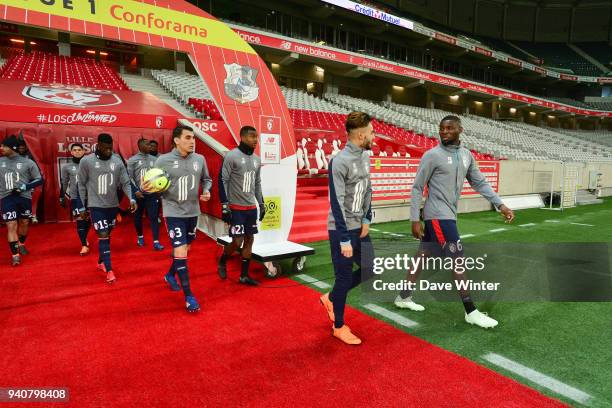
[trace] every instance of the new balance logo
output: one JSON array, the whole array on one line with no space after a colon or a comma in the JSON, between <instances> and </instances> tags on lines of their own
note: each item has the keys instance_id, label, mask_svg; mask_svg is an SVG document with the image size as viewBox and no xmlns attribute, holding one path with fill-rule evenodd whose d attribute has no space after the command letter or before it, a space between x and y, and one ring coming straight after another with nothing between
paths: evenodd
<instances>
[{"instance_id":1,"label":"new balance logo","mask_svg":"<svg viewBox=\"0 0 612 408\"><path fill-rule=\"evenodd\" d=\"M108 173L101 175L98 176L97 183L98 184L97 193L100 195L104 195L108 194L109 189L113 184L113 175Z\"/></svg>"},{"instance_id":2,"label":"new balance logo","mask_svg":"<svg viewBox=\"0 0 612 408\"><path fill-rule=\"evenodd\" d=\"M253 186L255 181L255 171L246 171L244 175L243 180L243 184L242 189L243 187L243 192L251 192Z\"/></svg>"}]
</instances>

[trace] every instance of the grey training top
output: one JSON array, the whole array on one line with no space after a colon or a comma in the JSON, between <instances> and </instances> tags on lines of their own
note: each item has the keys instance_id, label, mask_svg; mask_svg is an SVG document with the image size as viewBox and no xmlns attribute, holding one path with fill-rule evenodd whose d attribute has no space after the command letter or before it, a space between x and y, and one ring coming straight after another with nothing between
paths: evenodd
<instances>
[{"instance_id":1,"label":"grey training top","mask_svg":"<svg viewBox=\"0 0 612 408\"><path fill-rule=\"evenodd\" d=\"M66 194L72 199L79 197L78 192L78 178L79 164L72 162L64 164L61 168L61 191Z\"/></svg>"},{"instance_id":2,"label":"grey training top","mask_svg":"<svg viewBox=\"0 0 612 408\"><path fill-rule=\"evenodd\" d=\"M252 206L257 204L262 205L264 201L262 196L260 170L261 168L261 160L256 154L247 155L238 148L235 148L227 153L224 158L219 182L220 202L243 206Z\"/></svg>"},{"instance_id":3,"label":"grey training top","mask_svg":"<svg viewBox=\"0 0 612 408\"><path fill-rule=\"evenodd\" d=\"M200 195L199 190L201 182L203 192L209 191L212 185L212 180L209 175L205 159L202 155L195 153L191 153L184 157L180 155L177 149L173 149L171 152L162 155L157 158L154 167L163 169L168 173L170 182L169 188L161 194L164 217L194 217L200 215L199 197Z\"/></svg>"},{"instance_id":4,"label":"grey training top","mask_svg":"<svg viewBox=\"0 0 612 408\"><path fill-rule=\"evenodd\" d=\"M118 155L114 154L107 160L101 160L94 152L82 158L79 165L78 180L79 195L83 203L89 207L112 208L119 206L118 189L121 188L125 195L133 201L129 177L126 169L121 159Z\"/></svg>"},{"instance_id":5,"label":"grey training top","mask_svg":"<svg viewBox=\"0 0 612 408\"><path fill-rule=\"evenodd\" d=\"M370 157L365 150L358 147L349 141L343 150L332 159L329 164L329 184L330 208L327 226L329 230L336 230L341 232L341 243L350 242L350 236L347 231L361 228L362 224L369 224L372 220L371 204L372 194L372 186L370 176Z\"/></svg>"},{"instance_id":6,"label":"grey training top","mask_svg":"<svg viewBox=\"0 0 612 408\"><path fill-rule=\"evenodd\" d=\"M148 170L154 167L157 157L139 152L133 156L128 159L127 164L127 169L134 192L139 191L140 189L140 180Z\"/></svg>"},{"instance_id":7,"label":"grey training top","mask_svg":"<svg viewBox=\"0 0 612 408\"><path fill-rule=\"evenodd\" d=\"M12 190L26 183L26 191L19 193L19 196L31 199L32 195L32 189L42 183L42 176L35 162L28 158L15 153L12 157L4 156L0 157L0 199L4 198L12 194Z\"/></svg>"},{"instance_id":8,"label":"grey training top","mask_svg":"<svg viewBox=\"0 0 612 408\"><path fill-rule=\"evenodd\" d=\"M497 195L479 169L475 159L469 150L459 145L444 146L440 145L427 151L422 157L412 190L411 207L411 221L419 221L419 212L425 186L428 186L428 196L424 206L424 220L441 219L456 219L457 206L463 187L464 179L468 180L472 188L483 196L497 208L503 204L502 200Z\"/></svg>"}]
</instances>

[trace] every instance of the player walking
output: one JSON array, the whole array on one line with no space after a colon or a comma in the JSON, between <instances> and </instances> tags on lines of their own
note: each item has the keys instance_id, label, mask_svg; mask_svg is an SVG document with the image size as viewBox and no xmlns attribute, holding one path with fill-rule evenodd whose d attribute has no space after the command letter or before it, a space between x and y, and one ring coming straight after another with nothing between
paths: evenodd
<instances>
[{"instance_id":1,"label":"player walking","mask_svg":"<svg viewBox=\"0 0 612 408\"><path fill-rule=\"evenodd\" d=\"M85 152L81 143L73 143L70 149L71 157L71 162L65 164L61 167L60 174L61 183L59 200L62 207L66 207L66 196L70 201L70 205L73 217L76 218L77 233L82 247L80 253L81 256L87 255L90 250L87 238L91 226L88 211L80 212L85 206L79 196L78 185L78 174L80 162L83 157Z\"/></svg>"}]
</instances>

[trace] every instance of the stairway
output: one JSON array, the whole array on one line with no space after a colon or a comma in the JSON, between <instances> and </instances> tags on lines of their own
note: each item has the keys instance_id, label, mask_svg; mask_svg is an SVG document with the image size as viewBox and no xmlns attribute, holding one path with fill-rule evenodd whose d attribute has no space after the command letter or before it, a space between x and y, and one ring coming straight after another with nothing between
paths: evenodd
<instances>
[{"instance_id":1,"label":"stairway","mask_svg":"<svg viewBox=\"0 0 612 408\"><path fill-rule=\"evenodd\" d=\"M586 190L578 190L576 194L576 205L582 205L599 204L603 203L603 199L598 199L595 195Z\"/></svg>"},{"instance_id":2,"label":"stairway","mask_svg":"<svg viewBox=\"0 0 612 408\"><path fill-rule=\"evenodd\" d=\"M328 240L327 225L329 206L327 178L320 178L299 178L298 180L294 218L291 231L289 235L289 240L294 242L301 243Z\"/></svg>"},{"instance_id":3,"label":"stairway","mask_svg":"<svg viewBox=\"0 0 612 408\"><path fill-rule=\"evenodd\" d=\"M151 93L177 111L186 118L193 118L195 115L177 101L158 84L153 78L149 78L139 75L125 74L121 74L121 76L130 89L134 91L145 92Z\"/></svg>"}]
</instances>

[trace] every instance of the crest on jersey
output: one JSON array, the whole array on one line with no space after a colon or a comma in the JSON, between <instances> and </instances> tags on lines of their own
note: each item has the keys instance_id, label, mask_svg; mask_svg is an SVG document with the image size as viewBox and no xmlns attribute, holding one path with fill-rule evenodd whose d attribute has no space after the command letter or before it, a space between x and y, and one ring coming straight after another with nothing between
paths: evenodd
<instances>
[{"instance_id":1,"label":"crest on jersey","mask_svg":"<svg viewBox=\"0 0 612 408\"><path fill-rule=\"evenodd\" d=\"M110 166L111 171L114 171L115 169L115 165L116 167L115 163L111 163Z\"/></svg>"},{"instance_id":2,"label":"crest on jersey","mask_svg":"<svg viewBox=\"0 0 612 408\"><path fill-rule=\"evenodd\" d=\"M19 171L22 167L23 166L22 163L18 163L17 162L16 167Z\"/></svg>"},{"instance_id":3,"label":"crest on jersey","mask_svg":"<svg viewBox=\"0 0 612 408\"><path fill-rule=\"evenodd\" d=\"M139 160L138 163L139 166L142 165L142 160Z\"/></svg>"},{"instance_id":4,"label":"crest on jersey","mask_svg":"<svg viewBox=\"0 0 612 408\"><path fill-rule=\"evenodd\" d=\"M452 158L450 157L446 158L448 159L448 164L453 164Z\"/></svg>"},{"instance_id":5,"label":"crest on jersey","mask_svg":"<svg viewBox=\"0 0 612 408\"><path fill-rule=\"evenodd\" d=\"M97 160L95 163L95 168L100 168L100 164Z\"/></svg>"},{"instance_id":6,"label":"crest on jersey","mask_svg":"<svg viewBox=\"0 0 612 408\"><path fill-rule=\"evenodd\" d=\"M197 171L199 170L199 166L197 162L194 162L193 165L194 171L198 172Z\"/></svg>"},{"instance_id":7,"label":"crest on jersey","mask_svg":"<svg viewBox=\"0 0 612 408\"><path fill-rule=\"evenodd\" d=\"M36 100L48 103L74 107L90 107L111 106L121 104L122 100L114 92L107 90L101 90L86 88L53 87L37 85L31 85L25 87L22 93L25 97Z\"/></svg>"},{"instance_id":8,"label":"crest on jersey","mask_svg":"<svg viewBox=\"0 0 612 408\"><path fill-rule=\"evenodd\" d=\"M245 158L243 158L245 157L241 158L241 164L244 164L242 165L246 164Z\"/></svg>"},{"instance_id":9,"label":"crest on jersey","mask_svg":"<svg viewBox=\"0 0 612 408\"><path fill-rule=\"evenodd\" d=\"M259 87L256 80L259 71L247 65L243 66L236 63L224 64L227 76L224 81L224 87L226 95L231 99L242 104L243 104L255 101L259 95Z\"/></svg>"}]
</instances>

